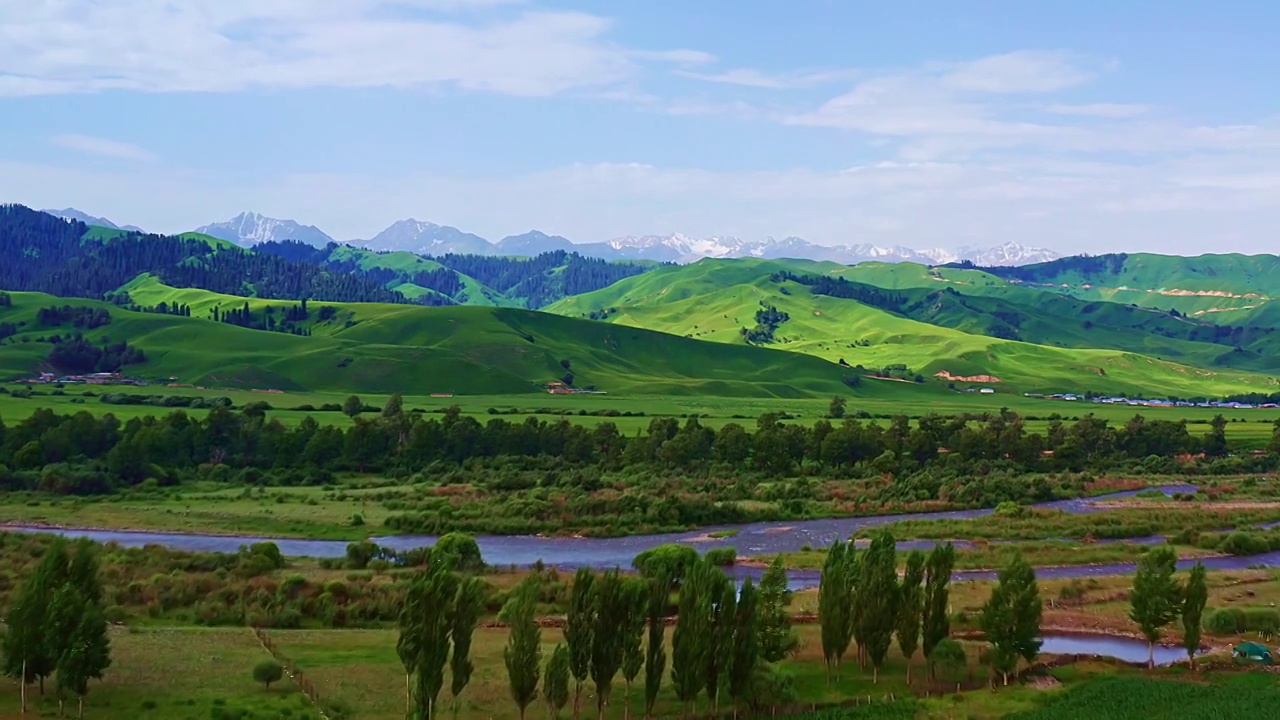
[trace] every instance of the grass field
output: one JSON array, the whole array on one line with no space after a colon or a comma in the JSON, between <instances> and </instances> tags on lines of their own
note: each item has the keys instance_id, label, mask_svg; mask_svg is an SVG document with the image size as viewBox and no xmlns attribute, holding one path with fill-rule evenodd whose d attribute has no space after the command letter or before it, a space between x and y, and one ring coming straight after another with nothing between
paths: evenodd
<instances>
[{"instance_id":1,"label":"grass field","mask_svg":"<svg viewBox=\"0 0 1280 720\"><path fill-rule=\"evenodd\" d=\"M271 658L248 628L116 628L111 631L112 663L102 681L91 683L85 706L85 717L101 720L207 720L216 709L255 711L260 718L317 718L314 708L287 678L266 691L250 677L254 664ZM0 680L0 719L19 718L18 686L6 677ZM29 697L39 717L56 716L57 706L50 686L42 699L35 688L29 688ZM70 704L70 715L75 716L74 699Z\"/></svg>"}]
</instances>

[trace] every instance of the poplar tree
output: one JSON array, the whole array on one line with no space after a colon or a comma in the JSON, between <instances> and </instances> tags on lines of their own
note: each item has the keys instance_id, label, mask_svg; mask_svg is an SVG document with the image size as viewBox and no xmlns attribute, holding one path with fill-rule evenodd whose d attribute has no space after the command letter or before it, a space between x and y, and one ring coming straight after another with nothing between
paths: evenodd
<instances>
[{"instance_id":1,"label":"poplar tree","mask_svg":"<svg viewBox=\"0 0 1280 720\"><path fill-rule=\"evenodd\" d=\"M543 697L547 704L549 715L554 720L558 720L561 712L568 702L569 696L569 652L567 647L562 644L557 644L548 660L543 679Z\"/></svg>"},{"instance_id":2,"label":"poplar tree","mask_svg":"<svg viewBox=\"0 0 1280 720\"><path fill-rule=\"evenodd\" d=\"M535 619L538 598L536 582L531 578L523 583L503 609L502 617L509 625L509 638L503 653L504 663L507 671L510 694L517 706L520 720L524 720L527 708L537 697L541 655L541 630Z\"/></svg>"},{"instance_id":3,"label":"poplar tree","mask_svg":"<svg viewBox=\"0 0 1280 720\"><path fill-rule=\"evenodd\" d=\"M923 598L922 585L924 574L925 555L918 550L914 550L908 556L899 594L899 610L896 629L896 634L899 648L907 663L907 683L911 683L912 660L919 644Z\"/></svg>"},{"instance_id":4,"label":"poplar tree","mask_svg":"<svg viewBox=\"0 0 1280 720\"><path fill-rule=\"evenodd\" d=\"M728 671L728 686L730 697L734 704L734 714L736 718L740 706L750 699L752 679L760 659L759 634L759 595L750 578L744 581L737 601L733 623L733 638Z\"/></svg>"},{"instance_id":5,"label":"poplar tree","mask_svg":"<svg viewBox=\"0 0 1280 720\"><path fill-rule=\"evenodd\" d=\"M457 717L460 707L460 696L469 683L474 670L474 664L470 657L470 651L472 638L484 606L484 583L477 577L468 577L461 580L457 593L450 632L450 638L453 647L450 659L451 691L454 717Z\"/></svg>"},{"instance_id":6,"label":"poplar tree","mask_svg":"<svg viewBox=\"0 0 1280 720\"><path fill-rule=\"evenodd\" d=\"M1202 629L1202 617L1208 594L1206 583L1205 568L1202 563L1198 562L1192 568L1184 591L1181 612L1184 634L1184 646L1187 652L1190 666L1195 669L1195 655L1199 648Z\"/></svg>"},{"instance_id":7,"label":"poplar tree","mask_svg":"<svg viewBox=\"0 0 1280 720\"><path fill-rule=\"evenodd\" d=\"M570 670L574 680L573 707L573 719L577 720L580 716L581 704L581 697L583 686L591 671L595 622L595 607L593 599L593 584L595 576L590 568L579 568L576 573L571 590L570 603L566 619L565 636L570 658Z\"/></svg>"},{"instance_id":8,"label":"poplar tree","mask_svg":"<svg viewBox=\"0 0 1280 720\"><path fill-rule=\"evenodd\" d=\"M781 556L776 556L761 578L758 594L759 600L759 641L761 657L768 662L778 662L793 652L799 642L792 630L789 615L787 611L791 601L791 593L788 587L788 580Z\"/></svg>"},{"instance_id":9,"label":"poplar tree","mask_svg":"<svg viewBox=\"0 0 1280 720\"><path fill-rule=\"evenodd\" d=\"M645 671L645 718L652 718L666 664L665 641L665 623L669 598L670 580L663 572L658 577L649 579L647 605L648 636L646 646Z\"/></svg>"},{"instance_id":10,"label":"poplar tree","mask_svg":"<svg viewBox=\"0 0 1280 720\"><path fill-rule=\"evenodd\" d=\"M710 568L700 559L689 568L679 593L678 621L673 633L671 677L675 692L683 707L683 714L687 716L699 693L705 686L707 663L706 659L710 644Z\"/></svg>"},{"instance_id":11,"label":"poplar tree","mask_svg":"<svg viewBox=\"0 0 1280 720\"><path fill-rule=\"evenodd\" d=\"M719 690L725 680L733 648L737 593L733 585L718 568L711 571L712 583L708 594L711 600L710 617L710 634L709 651L707 655L706 690L713 715L718 715Z\"/></svg>"},{"instance_id":12,"label":"poplar tree","mask_svg":"<svg viewBox=\"0 0 1280 720\"><path fill-rule=\"evenodd\" d=\"M60 715L63 694L69 691L77 696L77 718L83 718L84 700L90 679L100 679L111 663L107 626L101 604L82 594L78 588L68 586L70 597L58 611L72 614L73 624L56 666L56 677L59 693Z\"/></svg>"},{"instance_id":13,"label":"poplar tree","mask_svg":"<svg viewBox=\"0 0 1280 720\"><path fill-rule=\"evenodd\" d=\"M949 587L955 556L954 546L948 541L945 545L935 545L926 562L922 618L922 650L931 667L933 650L939 642L948 637L950 632L948 609L949 609Z\"/></svg>"},{"instance_id":14,"label":"poplar tree","mask_svg":"<svg viewBox=\"0 0 1280 720\"><path fill-rule=\"evenodd\" d=\"M1130 595L1130 618L1138 625L1149 644L1148 667L1154 667L1154 646L1160 640L1163 628L1176 618L1180 610L1181 589L1174 578L1177 558L1172 547L1162 546L1152 549L1142 556L1138 563Z\"/></svg>"},{"instance_id":15,"label":"poplar tree","mask_svg":"<svg viewBox=\"0 0 1280 720\"><path fill-rule=\"evenodd\" d=\"M622 636L628 616L627 598L623 581L616 567L598 576L594 582L591 599L594 606L594 621L591 660L591 676L596 688L598 714L602 716L610 701L612 684L622 664L624 640Z\"/></svg>"},{"instance_id":16,"label":"poplar tree","mask_svg":"<svg viewBox=\"0 0 1280 720\"><path fill-rule=\"evenodd\" d=\"M898 586L896 566L896 544L893 536L888 530L882 530L875 535L867 552L863 556L861 566L861 578L858 586L860 613L859 620L860 634L873 668L873 683L878 683L878 672L891 645L897 617L898 605Z\"/></svg>"},{"instance_id":17,"label":"poplar tree","mask_svg":"<svg viewBox=\"0 0 1280 720\"><path fill-rule=\"evenodd\" d=\"M847 651L853 632L856 583L851 576L857 565L856 552L852 542L836 541L830 550L820 575L818 609L822 649L829 683L834 673L838 674L843 656Z\"/></svg>"},{"instance_id":18,"label":"poplar tree","mask_svg":"<svg viewBox=\"0 0 1280 720\"><path fill-rule=\"evenodd\" d=\"M624 710L624 719L629 720L631 713L631 697L633 684L643 666L645 658L643 642L649 597L649 582L642 578L631 578L624 581L623 588L623 596L625 615L621 630L622 672L625 683Z\"/></svg>"},{"instance_id":19,"label":"poplar tree","mask_svg":"<svg viewBox=\"0 0 1280 720\"><path fill-rule=\"evenodd\" d=\"M434 552L429 555L427 566L410 585L399 620L399 636L397 644L397 653L406 671L406 700L410 716L417 720L431 720L436 715L436 703L443 684L443 672L449 656L451 635L459 585L459 576L450 569L447 559Z\"/></svg>"}]
</instances>

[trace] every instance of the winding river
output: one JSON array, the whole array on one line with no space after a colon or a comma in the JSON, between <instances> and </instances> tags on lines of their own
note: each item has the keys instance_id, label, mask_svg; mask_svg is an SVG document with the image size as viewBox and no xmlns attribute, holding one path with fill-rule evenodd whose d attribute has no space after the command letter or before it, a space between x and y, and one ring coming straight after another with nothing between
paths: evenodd
<instances>
[{"instance_id":1,"label":"winding river","mask_svg":"<svg viewBox=\"0 0 1280 720\"><path fill-rule=\"evenodd\" d=\"M850 518L839 518L784 522L767 522L707 527L695 531L608 538L564 538L529 536L480 536L476 538L485 561L494 566L529 566L539 561L562 570L580 567L627 567L639 552L667 543L689 543L702 550L733 546L741 556L755 556L828 546L838 538L846 538L858 530L904 520L966 520L992 514L991 508ZM71 537L85 537L102 542L134 547L155 544L181 550L201 552L236 552L241 545L269 540L255 537L11 526L7 530L23 532L54 532ZM347 541L271 539L286 556L323 558L345 556ZM1133 563L1037 568L1040 578L1064 578L1126 574L1133 571ZM1032 507L1082 514L1098 511L1093 503L1133 497L1137 490L1086 498L1039 503ZM1280 551L1252 557L1214 557L1202 559L1206 567L1219 570L1244 569L1255 566L1280 566ZM435 543L435 536L390 536L369 538L380 545L402 551ZM797 570L788 572L793 587L798 589L817 585L817 570ZM728 570L736 578L759 577L763 569L738 565ZM995 574L988 571L956 571L956 580L988 579ZM935 544L933 540L899 541L899 549L929 549ZM1194 486L1172 485L1154 488L1166 494L1195 491ZM1160 542L1163 538L1134 538L1125 542ZM710 538L718 532L736 533L732 537Z\"/></svg>"}]
</instances>

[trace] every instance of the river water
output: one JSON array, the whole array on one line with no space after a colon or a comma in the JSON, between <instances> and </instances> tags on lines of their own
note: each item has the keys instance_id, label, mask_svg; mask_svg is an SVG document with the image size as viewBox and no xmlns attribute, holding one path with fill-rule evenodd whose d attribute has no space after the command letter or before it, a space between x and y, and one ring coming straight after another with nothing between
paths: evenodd
<instances>
[{"instance_id":1,"label":"river water","mask_svg":"<svg viewBox=\"0 0 1280 720\"><path fill-rule=\"evenodd\" d=\"M718 547L735 547L740 556L754 556L825 547L862 529L904 520L965 520L992 514L990 508L852 518L841 518L715 526L694 531L609 538L570 538L527 536L476 536L484 561L495 566L529 566L539 561L558 569L627 567L639 552L667 543L688 543L703 551ZM236 552L240 546L256 542L273 541L286 556L324 558L345 557L347 541L279 539L238 536L23 527L9 527L18 532L52 532L133 547L156 544L175 549L198 552ZM1063 578L1126 574L1133 572L1132 562L1105 565L1037 568L1040 578ZM1082 514L1098 511L1093 503L1134 496L1140 491L1127 491L1089 498L1044 502L1032 507ZM1203 563L1210 569L1245 569L1256 565L1280 566L1280 551L1259 556L1204 558ZM401 551L434 544L435 536L391 536L369 538L380 545ZM816 586L819 572L799 570L788 572L794 589ZM737 566L726 570L737 579L758 578L762 569ZM995 573L983 571L957 571L956 580L988 579ZM901 550L933 548L934 541L899 541ZM1194 486L1172 485L1155 488L1169 496L1176 492L1194 492ZM707 536L718 531L737 531L733 537L711 539ZM1161 542L1162 538L1129 538L1126 542Z\"/></svg>"}]
</instances>

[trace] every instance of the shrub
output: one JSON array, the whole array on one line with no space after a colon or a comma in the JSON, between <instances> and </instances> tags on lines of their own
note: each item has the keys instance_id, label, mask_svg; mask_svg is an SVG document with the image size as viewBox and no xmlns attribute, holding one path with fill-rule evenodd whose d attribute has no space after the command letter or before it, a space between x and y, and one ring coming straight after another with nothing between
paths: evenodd
<instances>
[{"instance_id":1,"label":"shrub","mask_svg":"<svg viewBox=\"0 0 1280 720\"><path fill-rule=\"evenodd\" d=\"M253 669L252 674L254 680L264 684L264 689L268 690L271 683L281 680L283 676L283 667L277 662L273 660L264 660L256 665Z\"/></svg>"},{"instance_id":2,"label":"shrub","mask_svg":"<svg viewBox=\"0 0 1280 720\"><path fill-rule=\"evenodd\" d=\"M734 565L736 558L736 550L733 546L709 549L703 556L708 564L721 567Z\"/></svg>"}]
</instances>

